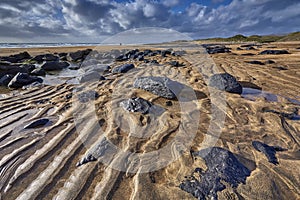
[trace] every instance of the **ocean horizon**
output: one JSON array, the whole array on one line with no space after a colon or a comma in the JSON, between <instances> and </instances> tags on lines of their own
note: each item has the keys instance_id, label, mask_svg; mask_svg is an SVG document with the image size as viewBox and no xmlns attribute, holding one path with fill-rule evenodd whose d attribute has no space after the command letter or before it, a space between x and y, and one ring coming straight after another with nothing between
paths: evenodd
<instances>
[{"instance_id":1,"label":"ocean horizon","mask_svg":"<svg viewBox=\"0 0 300 200\"><path fill-rule=\"evenodd\" d=\"M0 43L0 48L33 48L50 47L66 47L71 46L69 47L78 46L95 46L104 45L100 43ZM107 45L114 45L112 44L104 44Z\"/></svg>"}]
</instances>

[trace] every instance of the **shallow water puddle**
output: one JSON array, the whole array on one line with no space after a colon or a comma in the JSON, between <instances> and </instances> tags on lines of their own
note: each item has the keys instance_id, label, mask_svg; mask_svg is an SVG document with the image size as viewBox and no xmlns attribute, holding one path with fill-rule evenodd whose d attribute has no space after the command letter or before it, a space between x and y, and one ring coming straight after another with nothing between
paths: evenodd
<instances>
[{"instance_id":1,"label":"shallow water puddle","mask_svg":"<svg viewBox=\"0 0 300 200\"><path fill-rule=\"evenodd\" d=\"M71 84L78 84L77 78L81 76L82 72L79 70L63 69L65 70L58 71L54 71L48 74L43 78L44 80L43 84L48 85L54 86L58 84L68 83Z\"/></svg>"},{"instance_id":2,"label":"shallow water puddle","mask_svg":"<svg viewBox=\"0 0 300 200\"><path fill-rule=\"evenodd\" d=\"M249 88L244 87L246 88L243 88L243 91L241 95L244 98L253 101L257 100L259 98L263 98L268 101L271 102L278 102L287 101L297 105L300 105L300 101L298 101L298 100L285 97L268 92L257 89Z\"/></svg>"},{"instance_id":3,"label":"shallow water puddle","mask_svg":"<svg viewBox=\"0 0 300 200\"><path fill-rule=\"evenodd\" d=\"M241 95L244 98L249 100L254 101L258 98L264 97L267 101L274 102L278 102L279 100L278 96L274 94L266 92L261 90L250 88L243 88L243 91Z\"/></svg>"}]
</instances>

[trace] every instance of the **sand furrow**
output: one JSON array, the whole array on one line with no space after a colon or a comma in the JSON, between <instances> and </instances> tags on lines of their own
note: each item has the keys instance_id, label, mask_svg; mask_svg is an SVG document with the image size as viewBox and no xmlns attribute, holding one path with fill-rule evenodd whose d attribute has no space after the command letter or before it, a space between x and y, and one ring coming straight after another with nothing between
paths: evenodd
<instances>
[{"instance_id":1,"label":"sand furrow","mask_svg":"<svg viewBox=\"0 0 300 200\"><path fill-rule=\"evenodd\" d=\"M74 125L73 124L69 124L65 129L58 133L48 142L42 147L44 148L39 149L23 163L15 170L14 174L10 180L5 191L6 193L13 185L13 184L17 178L31 169L35 163L39 161L39 159L40 159L50 152L52 152L51 150L57 146L63 139L68 133L74 129Z\"/></svg>"},{"instance_id":2,"label":"sand furrow","mask_svg":"<svg viewBox=\"0 0 300 200\"><path fill-rule=\"evenodd\" d=\"M21 200L32 199L36 198L45 187L52 182L53 178L62 170L65 164L68 160L80 146L82 141L81 142L81 138L76 138L73 142L64 149L60 154L55 156L54 160L50 163L46 169L40 173L38 177L25 189L24 190L17 198L17 200Z\"/></svg>"}]
</instances>

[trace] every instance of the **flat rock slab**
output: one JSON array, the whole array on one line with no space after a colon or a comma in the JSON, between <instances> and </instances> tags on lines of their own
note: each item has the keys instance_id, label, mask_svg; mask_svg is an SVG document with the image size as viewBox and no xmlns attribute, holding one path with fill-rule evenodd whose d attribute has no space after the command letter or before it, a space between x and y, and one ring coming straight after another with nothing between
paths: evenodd
<instances>
[{"instance_id":1,"label":"flat rock slab","mask_svg":"<svg viewBox=\"0 0 300 200\"><path fill-rule=\"evenodd\" d=\"M258 54L263 55L267 55L271 54L275 55L284 54L291 54L286 50L264 50L266 51L262 51L262 52Z\"/></svg>"},{"instance_id":2,"label":"flat rock slab","mask_svg":"<svg viewBox=\"0 0 300 200\"><path fill-rule=\"evenodd\" d=\"M165 77L141 77L136 79L133 86L136 88L145 90L161 97L167 98L168 99L172 99L176 98L176 96L172 90L173 87L174 89L174 84L175 82Z\"/></svg>"},{"instance_id":3,"label":"flat rock slab","mask_svg":"<svg viewBox=\"0 0 300 200\"><path fill-rule=\"evenodd\" d=\"M250 170L246 168L243 164L238 161L234 154L229 151L222 148L216 147L204 149L198 152L194 152L193 156L200 157L205 161L207 168L205 172L200 168L196 168L195 172L200 174L200 179L193 176L185 180L180 184L180 188L185 191L191 194L195 197L199 199L218 199L217 192L225 189L227 187L221 182L227 182L233 188L237 188L240 183L245 184L246 178L251 174Z\"/></svg>"},{"instance_id":4,"label":"flat rock slab","mask_svg":"<svg viewBox=\"0 0 300 200\"><path fill-rule=\"evenodd\" d=\"M209 86L216 88L220 90L225 91L231 93L242 94L242 87L233 76L227 73L223 73L221 74L216 74L210 77L209 84Z\"/></svg>"},{"instance_id":5,"label":"flat rock slab","mask_svg":"<svg viewBox=\"0 0 300 200\"><path fill-rule=\"evenodd\" d=\"M136 97L138 98L132 98L121 102L120 105L126 110L130 112L139 112L143 114L149 113L148 112L149 110L152 105L150 102L142 98Z\"/></svg>"},{"instance_id":6,"label":"flat rock slab","mask_svg":"<svg viewBox=\"0 0 300 200\"><path fill-rule=\"evenodd\" d=\"M267 158L269 162L275 165L279 164L279 163L276 156L276 152L278 151L282 151L286 150L282 148L277 146L270 146L261 142L257 141L253 141L252 144L254 148L258 151L264 153Z\"/></svg>"},{"instance_id":7,"label":"flat rock slab","mask_svg":"<svg viewBox=\"0 0 300 200\"><path fill-rule=\"evenodd\" d=\"M28 129L37 128L44 126L49 123L50 123L50 120L45 118L41 119L39 119L35 121L34 121L29 124L25 126L24 125L24 129Z\"/></svg>"}]
</instances>

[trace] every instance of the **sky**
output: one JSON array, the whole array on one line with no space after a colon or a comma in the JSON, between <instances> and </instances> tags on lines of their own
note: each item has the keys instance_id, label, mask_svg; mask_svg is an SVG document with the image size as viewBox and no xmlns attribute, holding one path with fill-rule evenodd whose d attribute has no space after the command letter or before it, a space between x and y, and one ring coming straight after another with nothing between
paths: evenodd
<instances>
[{"instance_id":1,"label":"sky","mask_svg":"<svg viewBox=\"0 0 300 200\"><path fill-rule=\"evenodd\" d=\"M294 0L184 0L132 0L128 1L122 0L0 0L0 43L19 42L37 43L41 42L45 43L66 42L82 43L89 42L101 43L104 40L115 37L116 34L125 33L132 38L132 30L137 30L143 27L144 32L138 34L154 40L160 38L171 39L167 35L173 35L176 31L180 37L196 39L214 37L229 37L237 34L252 35L280 34L298 31L300 31L300 0ZM147 27L152 27L151 31L147 31ZM157 31L153 31L153 28L157 28Z\"/></svg>"}]
</instances>

